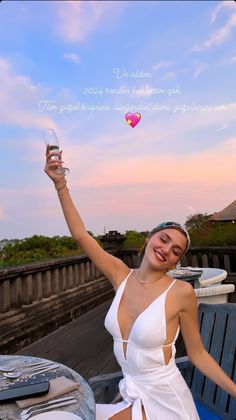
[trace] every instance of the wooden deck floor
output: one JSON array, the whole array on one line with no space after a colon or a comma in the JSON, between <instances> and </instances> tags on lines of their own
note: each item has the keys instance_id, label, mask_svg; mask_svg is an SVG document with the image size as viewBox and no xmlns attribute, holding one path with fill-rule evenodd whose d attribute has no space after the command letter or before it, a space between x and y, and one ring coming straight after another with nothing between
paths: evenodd
<instances>
[{"instance_id":1,"label":"wooden deck floor","mask_svg":"<svg viewBox=\"0 0 236 420\"><path fill-rule=\"evenodd\" d=\"M104 327L104 319L111 303L111 300L97 307L86 314L64 326L36 342L26 347L17 353L20 355L28 355L40 357L53 360L66 365L70 367L82 375L86 379L104 373L113 372L120 369L113 355L112 346L113 346L112 339Z\"/></svg>"},{"instance_id":2,"label":"wooden deck floor","mask_svg":"<svg viewBox=\"0 0 236 420\"><path fill-rule=\"evenodd\" d=\"M56 361L66 365L78 372L86 379L101 374L121 370L115 359L112 348L113 346L113 340L104 327L104 319L111 303L111 300L100 305L83 316L41 339L18 352L19 355L28 355L40 357ZM176 344L177 351L176 356L178 357L184 355L184 348L181 335Z\"/></svg>"}]
</instances>

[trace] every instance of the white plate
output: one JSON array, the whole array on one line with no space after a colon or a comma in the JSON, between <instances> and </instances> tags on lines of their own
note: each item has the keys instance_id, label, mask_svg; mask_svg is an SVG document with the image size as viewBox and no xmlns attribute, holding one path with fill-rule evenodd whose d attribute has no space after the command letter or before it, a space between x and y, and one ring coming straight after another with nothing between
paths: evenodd
<instances>
[{"instance_id":1,"label":"white plate","mask_svg":"<svg viewBox=\"0 0 236 420\"><path fill-rule=\"evenodd\" d=\"M81 420L83 419L79 416L70 412L64 411L52 411L48 412L36 415L37 416L32 416L32 419L43 420Z\"/></svg>"}]
</instances>

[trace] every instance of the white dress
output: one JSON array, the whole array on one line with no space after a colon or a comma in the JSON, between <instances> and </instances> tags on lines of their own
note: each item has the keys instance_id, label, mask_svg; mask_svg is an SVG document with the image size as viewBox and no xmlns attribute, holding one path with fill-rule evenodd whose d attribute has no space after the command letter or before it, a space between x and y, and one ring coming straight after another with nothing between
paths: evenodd
<instances>
[{"instance_id":1,"label":"white dress","mask_svg":"<svg viewBox=\"0 0 236 420\"><path fill-rule=\"evenodd\" d=\"M162 347L166 340L166 324L165 301L168 290L172 287L176 280L138 316L133 325L127 341L123 340L118 321L118 310L120 301L128 279L133 270L132 270L120 285L105 319L105 326L108 331L114 338L114 353L123 373L124 378L120 381L119 386L120 393L123 399L121 402L114 404L96 404L96 420L107 420L112 416L130 406L132 406L132 420L142 420L142 404L146 414L147 420L200 420L190 391L184 379L176 365L174 356L176 352L175 345L180 329L178 328L173 342L168 345L172 345L172 355L169 362L166 366ZM126 355L124 354L123 342L127 342Z\"/></svg>"}]
</instances>

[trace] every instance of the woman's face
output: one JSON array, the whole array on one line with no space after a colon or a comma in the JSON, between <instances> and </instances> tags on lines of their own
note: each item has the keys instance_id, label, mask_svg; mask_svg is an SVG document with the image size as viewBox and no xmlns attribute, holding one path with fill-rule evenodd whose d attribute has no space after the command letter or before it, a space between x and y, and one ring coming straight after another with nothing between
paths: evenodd
<instances>
[{"instance_id":1,"label":"woman's face","mask_svg":"<svg viewBox=\"0 0 236 420\"><path fill-rule=\"evenodd\" d=\"M148 241L145 252L146 257L153 266L157 268L165 271L176 265L181 258L185 251L187 244L187 239L183 233L176 229L172 228L167 228L153 234Z\"/></svg>"}]
</instances>

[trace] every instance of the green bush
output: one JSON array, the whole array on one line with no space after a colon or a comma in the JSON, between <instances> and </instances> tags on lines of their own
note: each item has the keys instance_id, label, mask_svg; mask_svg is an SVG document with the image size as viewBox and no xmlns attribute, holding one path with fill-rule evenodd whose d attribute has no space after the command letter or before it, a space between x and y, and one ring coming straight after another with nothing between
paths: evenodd
<instances>
[{"instance_id":1,"label":"green bush","mask_svg":"<svg viewBox=\"0 0 236 420\"><path fill-rule=\"evenodd\" d=\"M78 246L76 242L70 237L63 236L63 237L56 236L51 238L39 235L35 235L20 241L18 241L14 244L10 244L5 246L0 253L0 267L19 265L39 261L62 257L72 256L81 254L81 250Z\"/></svg>"},{"instance_id":2,"label":"green bush","mask_svg":"<svg viewBox=\"0 0 236 420\"><path fill-rule=\"evenodd\" d=\"M39 235L35 235L31 237L21 240L17 240L15 244L6 245L0 253L0 267L14 266L63 257L75 256L83 253L76 242L70 237L65 236L61 237L57 236L51 237L47 237ZM236 246L236 223L217 223L213 224L208 221L202 221L201 224L195 224L188 229L191 239L191 246ZM124 249L131 248L139 248L143 245L148 234L148 232L139 232L132 230L125 232L126 239L123 245ZM102 243L99 236L95 239L102 247Z\"/></svg>"},{"instance_id":3,"label":"green bush","mask_svg":"<svg viewBox=\"0 0 236 420\"><path fill-rule=\"evenodd\" d=\"M229 222L218 222L214 224L207 222L201 226L202 227L198 229L194 228L188 230L191 238L191 246L231 246L236 245L236 224Z\"/></svg>"},{"instance_id":4,"label":"green bush","mask_svg":"<svg viewBox=\"0 0 236 420\"><path fill-rule=\"evenodd\" d=\"M140 233L136 231L132 231L126 231L125 236L126 234L126 240L125 240L123 245L124 249L131 248L139 248L144 244L146 236L148 236L143 233Z\"/></svg>"}]
</instances>

